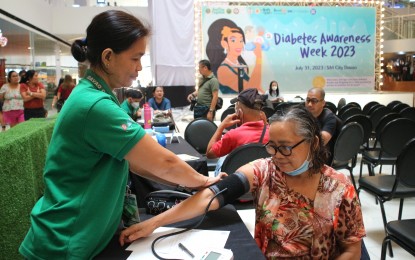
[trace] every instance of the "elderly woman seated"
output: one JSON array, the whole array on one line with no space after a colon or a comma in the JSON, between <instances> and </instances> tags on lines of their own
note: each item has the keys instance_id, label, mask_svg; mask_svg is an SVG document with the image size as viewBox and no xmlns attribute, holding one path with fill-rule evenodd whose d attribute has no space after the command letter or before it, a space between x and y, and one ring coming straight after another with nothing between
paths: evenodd
<instances>
[{"instance_id":1,"label":"elderly woman seated","mask_svg":"<svg viewBox=\"0 0 415 260\"><path fill-rule=\"evenodd\" d=\"M249 190L252 192L256 209L255 240L267 259L293 258L300 259L360 259L361 251L361 242L365 234L360 203L354 188L347 177L324 164L327 155L319 129L313 116L303 107L293 107L282 115L275 114L270 120L269 141L265 146L271 157L254 161L239 168L237 172L228 176L219 182L201 191L169 210L148 220L130 227L120 234L120 243L123 244L149 235L158 227L194 217L203 213L208 202L216 195L209 210L217 209L227 203L231 202Z\"/></svg>"}]
</instances>

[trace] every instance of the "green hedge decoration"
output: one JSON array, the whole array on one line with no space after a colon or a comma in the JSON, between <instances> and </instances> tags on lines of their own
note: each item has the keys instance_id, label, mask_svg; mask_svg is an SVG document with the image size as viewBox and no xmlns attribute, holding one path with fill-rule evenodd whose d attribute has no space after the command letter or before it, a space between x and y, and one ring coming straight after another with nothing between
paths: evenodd
<instances>
[{"instance_id":1,"label":"green hedge decoration","mask_svg":"<svg viewBox=\"0 0 415 260\"><path fill-rule=\"evenodd\" d=\"M43 193L44 188L43 177L43 171L47 150L52 134L56 116L50 118L34 119L21 123L7 131L0 133L0 192L1 196L0 205L0 217L1 221L0 230L0 259L24 259L18 252L18 249L30 226L30 213L35 203Z\"/></svg>"}]
</instances>

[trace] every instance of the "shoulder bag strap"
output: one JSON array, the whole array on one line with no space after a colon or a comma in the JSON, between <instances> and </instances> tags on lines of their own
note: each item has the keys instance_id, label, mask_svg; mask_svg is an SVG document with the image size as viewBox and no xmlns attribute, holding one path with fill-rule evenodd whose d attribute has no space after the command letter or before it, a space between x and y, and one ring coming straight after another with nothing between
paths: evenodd
<instances>
[{"instance_id":1,"label":"shoulder bag strap","mask_svg":"<svg viewBox=\"0 0 415 260\"><path fill-rule=\"evenodd\" d=\"M264 127L260 138L259 143L262 143L264 136L266 132L266 129L267 125L268 124L264 123Z\"/></svg>"}]
</instances>

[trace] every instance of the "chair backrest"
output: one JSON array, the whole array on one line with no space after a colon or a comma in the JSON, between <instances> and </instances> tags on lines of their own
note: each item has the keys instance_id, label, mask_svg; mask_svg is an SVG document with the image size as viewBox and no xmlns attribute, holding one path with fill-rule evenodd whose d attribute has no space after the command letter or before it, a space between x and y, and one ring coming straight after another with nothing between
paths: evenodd
<instances>
[{"instance_id":1,"label":"chair backrest","mask_svg":"<svg viewBox=\"0 0 415 260\"><path fill-rule=\"evenodd\" d=\"M349 103L345 105L339 109L338 110L337 115L340 116L347 110L352 107L356 107L360 109L361 110L360 106L357 106L353 103Z\"/></svg>"},{"instance_id":2,"label":"chair backrest","mask_svg":"<svg viewBox=\"0 0 415 260\"><path fill-rule=\"evenodd\" d=\"M410 188L415 188L415 176L413 172L415 168L415 139L412 139L406 143L402 151L399 155L396 162L396 169L397 178L399 182Z\"/></svg>"},{"instance_id":3,"label":"chair backrest","mask_svg":"<svg viewBox=\"0 0 415 260\"><path fill-rule=\"evenodd\" d=\"M375 131L378 124L381 118L387 114L392 112L390 109L385 106L382 105L377 107L376 108L373 112L370 113L369 117L372 122L373 131Z\"/></svg>"},{"instance_id":4,"label":"chair backrest","mask_svg":"<svg viewBox=\"0 0 415 260\"><path fill-rule=\"evenodd\" d=\"M360 104L356 102L349 102L348 105L354 106L360 108L358 109L362 110L362 108Z\"/></svg>"},{"instance_id":5,"label":"chair backrest","mask_svg":"<svg viewBox=\"0 0 415 260\"><path fill-rule=\"evenodd\" d=\"M346 101L345 98L340 98L339 102L338 100L337 110L339 110L344 106L346 105Z\"/></svg>"},{"instance_id":6,"label":"chair backrest","mask_svg":"<svg viewBox=\"0 0 415 260\"><path fill-rule=\"evenodd\" d=\"M363 114L363 112L358 107L352 106L351 106L340 114L337 116L339 117L344 121L345 121L351 116L359 114Z\"/></svg>"},{"instance_id":7,"label":"chair backrest","mask_svg":"<svg viewBox=\"0 0 415 260\"><path fill-rule=\"evenodd\" d=\"M387 104L387 108L388 106L391 110L396 104L402 103L402 102L398 100L395 100L390 102Z\"/></svg>"},{"instance_id":8,"label":"chair backrest","mask_svg":"<svg viewBox=\"0 0 415 260\"><path fill-rule=\"evenodd\" d=\"M266 118L269 119L275 112L274 108L269 107L265 106L267 107L263 107L262 110L265 114Z\"/></svg>"},{"instance_id":9,"label":"chair backrest","mask_svg":"<svg viewBox=\"0 0 415 260\"><path fill-rule=\"evenodd\" d=\"M337 108L335 104L329 101L326 101L325 103L325 107L329 109L334 113L332 114L336 114L337 112Z\"/></svg>"},{"instance_id":10,"label":"chair backrest","mask_svg":"<svg viewBox=\"0 0 415 260\"><path fill-rule=\"evenodd\" d=\"M396 104L394 107L393 105L392 111L398 113L405 108L410 107L408 104L404 103L400 103Z\"/></svg>"},{"instance_id":11,"label":"chair backrest","mask_svg":"<svg viewBox=\"0 0 415 260\"><path fill-rule=\"evenodd\" d=\"M402 150L406 143L413 138L415 138L415 122L409 119L405 118L398 118L391 121L385 125L382 130L380 136L380 140L382 151L386 152L389 156L397 157Z\"/></svg>"},{"instance_id":12,"label":"chair backrest","mask_svg":"<svg viewBox=\"0 0 415 260\"><path fill-rule=\"evenodd\" d=\"M373 101L369 102L364 106L362 110L364 114L368 115L369 114L369 110L374 106L378 104L380 104L376 101Z\"/></svg>"},{"instance_id":13,"label":"chair backrest","mask_svg":"<svg viewBox=\"0 0 415 260\"><path fill-rule=\"evenodd\" d=\"M337 138L334 148L333 157L333 161L346 162L350 160L356 156L360 149L361 144L363 143L364 133L362 126L356 122L349 122L343 126Z\"/></svg>"},{"instance_id":14,"label":"chair backrest","mask_svg":"<svg viewBox=\"0 0 415 260\"><path fill-rule=\"evenodd\" d=\"M346 124L351 122L355 122L359 123L362 127L364 132L363 143L362 141L363 144L367 143L367 145L370 137L371 137L372 131L372 124L370 119L366 116L361 114L356 114L358 115L354 115L346 119L344 123L346 126Z\"/></svg>"},{"instance_id":15,"label":"chair backrest","mask_svg":"<svg viewBox=\"0 0 415 260\"><path fill-rule=\"evenodd\" d=\"M414 121L415 121L415 107L407 107L403 109L399 112L402 117L410 119Z\"/></svg>"},{"instance_id":16,"label":"chair backrest","mask_svg":"<svg viewBox=\"0 0 415 260\"><path fill-rule=\"evenodd\" d=\"M380 140L380 135L384 126L388 123L393 120L401 117L400 114L392 112L383 116L379 121L378 126L377 124L375 131L377 141L379 138Z\"/></svg>"},{"instance_id":17,"label":"chair backrest","mask_svg":"<svg viewBox=\"0 0 415 260\"><path fill-rule=\"evenodd\" d=\"M204 154L206 153L208 143L213 135L217 129L217 125L211 121L207 119L203 118L199 118L190 122L187 126L184 133L184 137L187 142L196 149L199 153Z\"/></svg>"},{"instance_id":18,"label":"chair backrest","mask_svg":"<svg viewBox=\"0 0 415 260\"><path fill-rule=\"evenodd\" d=\"M221 171L229 174L233 173L240 167L250 162L260 158L265 158L270 156L266 151L264 144L260 143L250 143L238 147L228 154L222 165Z\"/></svg>"}]
</instances>

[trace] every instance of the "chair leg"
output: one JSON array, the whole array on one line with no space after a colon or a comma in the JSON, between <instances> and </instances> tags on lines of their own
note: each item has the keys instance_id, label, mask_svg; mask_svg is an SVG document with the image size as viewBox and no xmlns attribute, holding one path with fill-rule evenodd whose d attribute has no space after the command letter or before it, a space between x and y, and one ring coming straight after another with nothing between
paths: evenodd
<instances>
[{"instance_id":1,"label":"chair leg","mask_svg":"<svg viewBox=\"0 0 415 260\"><path fill-rule=\"evenodd\" d=\"M377 196L377 201L379 201L381 209L382 218L384 225L385 235L387 236L388 234L386 230L387 222L386 215L384 207L384 202L381 198ZM393 257L392 245L390 241L389 240L388 244L390 256Z\"/></svg>"},{"instance_id":2,"label":"chair leg","mask_svg":"<svg viewBox=\"0 0 415 260\"><path fill-rule=\"evenodd\" d=\"M381 260L385 260L386 258L386 252L387 246L391 248L391 241L389 237L390 236L386 236L383 241L382 243L381 256ZM393 253L390 249L389 253L390 251L390 257L393 257Z\"/></svg>"},{"instance_id":3,"label":"chair leg","mask_svg":"<svg viewBox=\"0 0 415 260\"><path fill-rule=\"evenodd\" d=\"M382 172L382 166L384 165L380 164L379 173L380 175Z\"/></svg>"},{"instance_id":4,"label":"chair leg","mask_svg":"<svg viewBox=\"0 0 415 260\"><path fill-rule=\"evenodd\" d=\"M403 208L404 198L401 198L400 201L399 211L398 216L398 220L401 220Z\"/></svg>"},{"instance_id":5,"label":"chair leg","mask_svg":"<svg viewBox=\"0 0 415 260\"><path fill-rule=\"evenodd\" d=\"M362 173L363 163L363 159L362 157L360 164L360 170L359 179L362 178Z\"/></svg>"},{"instance_id":6,"label":"chair leg","mask_svg":"<svg viewBox=\"0 0 415 260\"><path fill-rule=\"evenodd\" d=\"M353 168L349 167L348 169L349 171L351 180L353 185L355 189L356 190L357 190L355 180L353 174Z\"/></svg>"}]
</instances>

